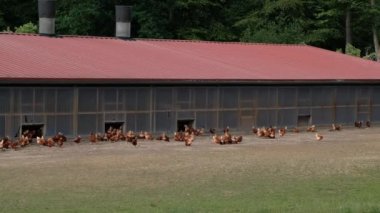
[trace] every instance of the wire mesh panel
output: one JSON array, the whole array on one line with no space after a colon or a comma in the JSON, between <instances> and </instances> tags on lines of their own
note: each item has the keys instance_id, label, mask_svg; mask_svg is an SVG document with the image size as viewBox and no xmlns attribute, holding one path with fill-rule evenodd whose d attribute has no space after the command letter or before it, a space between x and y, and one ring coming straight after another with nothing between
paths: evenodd
<instances>
[{"instance_id":1,"label":"wire mesh panel","mask_svg":"<svg viewBox=\"0 0 380 213\"><path fill-rule=\"evenodd\" d=\"M239 107L239 90L236 88L221 88L220 91L220 107L226 109L230 109L235 108L235 109Z\"/></svg>"},{"instance_id":2,"label":"wire mesh panel","mask_svg":"<svg viewBox=\"0 0 380 213\"><path fill-rule=\"evenodd\" d=\"M63 133L63 134L72 136L73 134L73 119L72 115L57 115L56 118L56 131Z\"/></svg>"},{"instance_id":3,"label":"wire mesh panel","mask_svg":"<svg viewBox=\"0 0 380 213\"><path fill-rule=\"evenodd\" d=\"M42 114L34 114L33 117L32 123L34 123L43 124L45 121L45 116Z\"/></svg>"},{"instance_id":4,"label":"wire mesh panel","mask_svg":"<svg viewBox=\"0 0 380 213\"><path fill-rule=\"evenodd\" d=\"M311 89L307 87L299 87L297 92L298 94L298 106L303 107L307 107L311 106Z\"/></svg>"},{"instance_id":5,"label":"wire mesh panel","mask_svg":"<svg viewBox=\"0 0 380 213\"><path fill-rule=\"evenodd\" d=\"M0 136L1 138L5 136L6 135L5 131L6 133L6 129L5 116L0 116Z\"/></svg>"},{"instance_id":6,"label":"wire mesh panel","mask_svg":"<svg viewBox=\"0 0 380 213\"><path fill-rule=\"evenodd\" d=\"M297 96L297 89L295 88L279 88L278 91L278 106L281 107L292 107L296 106Z\"/></svg>"},{"instance_id":7,"label":"wire mesh panel","mask_svg":"<svg viewBox=\"0 0 380 213\"><path fill-rule=\"evenodd\" d=\"M364 102L369 103L371 94L371 89L368 87L357 87L357 100L360 101Z\"/></svg>"},{"instance_id":8,"label":"wire mesh panel","mask_svg":"<svg viewBox=\"0 0 380 213\"><path fill-rule=\"evenodd\" d=\"M12 113L20 113L21 111L20 98L21 100L20 89L16 88L14 88L13 91L13 109L10 110L14 112Z\"/></svg>"},{"instance_id":9,"label":"wire mesh panel","mask_svg":"<svg viewBox=\"0 0 380 213\"><path fill-rule=\"evenodd\" d=\"M136 126L135 131L149 131L151 130L150 119L150 114L148 113L139 113L137 114L136 115Z\"/></svg>"},{"instance_id":10,"label":"wire mesh panel","mask_svg":"<svg viewBox=\"0 0 380 213\"><path fill-rule=\"evenodd\" d=\"M52 116L54 115L50 116L47 116L46 119L46 128L45 128L46 130L45 135L50 136L55 135L57 133L56 126L56 116Z\"/></svg>"},{"instance_id":11,"label":"wire mesh panel","mask_svg":"<svg viewBox=\"0 0 380 213\"><path fill-rule=\"evenodd\" d=\"M128 132L130 130L139 132L142 131L150 131L151 127L150 126L150 114L148 113L128 113L126 116L126 128Z\"/></svg>"},{"instance_id":12,"label":"wire mesh panel","mask_svg":"<svg viewBox=\"0 0 380 213\"><path fill-rule=\"evenodd\" d=\"M256 126L256 114L255 110L251 109L249 110L241 110L240 113L240 129L245 130L247 131L252 129L252 126Z\"/></svg>"},{"instance_id":13,"label":"wire mesh panel","mask_svg":"<svg viewBox=\"0 0 380 213\"><path fill-rule=\"evenodd\" d=\"M189 109L191 106L191 90L190 88L186 88L180 87L175 89L176 91L176 102L175 107L178 109Z\"/></svg>"},{"instance_id":14,"label":"wire mesh panel","mask_svg":"<svg viewBox=\"0 0 380 213\"><path fill-rule=\"evenodd\" d=\"M276 107L277 105L277 89L268 87L258 87L257 90L258 103L258 107L263 108L272 107Z\"/></svg>"},{"instance_id":15,"label":"wire mesh panel","mask_svg":"<svg viewBox=\"0 0 380 213\"><path fill-rule=\"evenodd\" d=\"M372 112L371 121L376 122L380 122L380 106L374 106L372 110Z\"/></svg>"},{"instance_id":16,"label":"wire mesh panel","mask_svg":"<svg viewBox=\"0 0 380 213\"><path fill-rule=\"evenodd\" d=\"M9 113L10 111L11 97L10 93L10 89L2 88L0 88L0 113Z\"/></svg>"},{"instance_id":17,"label":"wire mesh panel","mask_svg":"<svg viewBox=\"0 0 380 213\"><path fill-rule=\"evenodd\" d=\"M177 119L194 119L195 117L195 112L191 111L180 111L178 112L177 113Z\"/></svg>"},{"instance_id":18,"label":"wire mesh panel","mask_svg":"<svg viewBox=\"0 0 380 213\"><path fill-rule=\"evenodd\" d=\"M336 90L336 105L338 106L342 106L355 105L356 89L353 87L343 86L341 87L337 87Z\"/></svg>"},{"instance_id":19,"label":"wire mesh panel","mask_svg":"<svg viewBox=\"0 0 380 213\"><path fill-rule=\"evenodd\" d=\"M24 88L20 90L21 98L20 97L21 112L26 113L33 113L34 109L33 110L34 98L34 90L30 88Z\"/></svg>"},{"instance_id":20,"label":"wire mesh panel","mask_svg":"<svg viewBox=\"0 0 380 213\"><path fill-rule=\"evenodd\" d=\"M105 121L108 122L122 122L126 119L124 119L124 114L122 113L105 113L104 118Z\"/></svg>"},{"instance_id":21,"label":"wire mesh panel","mask_svg":"<svg viewBox=\"0 0 380 213\"><path fill-rule=\"evenodd\" d=\"M101 132L102 132L102 133L106 131L105 126L105 122L106 122L104 117L106 117L102 114L97 114L96 117L97 117L96 130L95 129L91 131Z\"/></svg>"},{"instance_id":22,"label":"wire mesh panel","mask_svg":"<svg viewBox=\"0 0 380 213\"><path fill-rule=\"evenodd\" d=\"M277 125L283 127L283 126L287 126L292 127L297 126L298 110L296 109L281 109L283 110L278 110L278 112Z\"/></svg>"},{"instance_id":23,"label":"wire mesh panel","mask_svg":"<svg viewBox=\"0 0 380 213\"><path fill-rule=\"evenodd\" d=\"M197 109L204 109L208 108L208 98L207 89L205 88L194 88L193 91L193 96L194 108Z\"/></svg>"},{"instance_id":24,"label":"wire mesh panel","mask_svg":"<svg viewBox=\"0 0 380 213\"><path fill-rule=\"evenodd\" d=\"M43 113L45 109L44 108L44 96L45 90L40 88L34 90L34 99L33 104L34 110L32 110L36 113ZM71 99L73 98L71 97L70 97Z\"/></svg>"},{"instance_id":25,"label":"wire mesh panel","mask_svg":"<svg viewBox=\"0 0 380 213\"><path fill-rule=\"evenodd\" d=\"M239 127L239 115L238 111L220 111L219 114L219 126L220 128L224 128L228 126L231 128L236 129Z\"/></svg>"},{"instance_id":26,"label":"wire mesh panel","mask_svg":"<svg viewBox=\"0 0 380 213\"><path fill-rule=\"evenodd\" d=\"M98 100L97 89L93 88L80 88L78 91L78 111L81 112L97 112L98 110Z\"/></svg>"},{"instance_id":27,"label":"wire mesh panel","mask_svg":"<svg viewBox=\"0 0 380 213\"><path fill-rule=\"evenodd\" d=\"M140 111L148 111L150 110L151 102L151 90L148 88L137 88L137 110Z\"/></svg>"},{"instance_id":28,"label":"wire mesh panel","mask_svg":"<svg viewBox=\"0 0 380 213\"><path fill-rule=\"evenodd\" d=\"M156 88L155 93L155 109L158 110L172 110L173 103L172 90L171 88Z\"/></svg>"},{"instance_id":29,"label":"wire mesh panel","mask_svg":"<svg viewBox=\"0 0 380 213\"><path fill-rule=\"evenodd\" d=\"M18 135L21 128L20 120L20 116L18 115L14 115L16 116L12 116L11 123L11 129L10 136L18 137L20 135Z\"/></svg>"},{"instance_id":30,"label":"wire mesh panel","mask_svg":"<svg viewBox=\"0 0 380 213\"><path fill-rule=\"evenodd\" d=\"M336 116L335 121L336 123L347 124L352 124L354 120L355 122L356 112L356 108L354 107L337 107L336 110Z\"/></svg>"},{"instance_id":31,"label":"wire mesh panel","mask_svg":"<svg viewBox=\"0 0 380 213\"><path fill-rule=\"evenodd\" d=\"M174 130L175 124L175 113L170 111L166 111L168 112L156 112L155 115L155 130L159 132L166 131L166 132Z\"/></svg>"},{"instance_id":32,"label":"wire mesh panel","mask_svg":"<svg viewBox=\"0 0 380 213\"><path fill-rule=\"evenodd\" d=\"M73 111L73 105L74 93L73 89L57 89L57 112L59 112L64 113L62 112L68 113L72 113Z\"/></svg>"},{"instance_id":33,"label":"wire mesh panel","mask_svg":"<svg viewBox=\"0 0 380 213\"><path fill-rule=\"evenodd\" d=\"M124 90L125 100L124 98L125 104L125 109L128 111L136 111L138 109L137 100L137 90L133 88L129 88L131 89L126 89Z\"/></svg>"},{"instance_id":34,"label":"wire mesh panel","mask_svg":"<svg viewBox=\"0 0 380 213\"><path fill-rule=\"evenodd\" d=\"M240 108L252 108L257 106L257 95L255 87L243 87L241 88L240 89Z\"/></svg>"},{"instance_id":35,"label":"wire mesh panel","mask_svg":"<svg viewBox=\"0 0 380 213\"><path fill-rule=\"evenodd\" d=\"M194 103L191 105L193 105L195 109L214 109L218 108L219 103L218 102L219 98L217 97L219 96L218 92L218 88L193 88L192 91L192 99Z\"/></svg>"},{"instance_id":36,"label":"wire mesh panel","mask_svg":"<svg viewBox=\"0 0 380 213\"><path fill-rule=\"evenodd\" d=\"M312 104L314 107L317 106L330 106L334 105L335 91L335 89L331 87L326 87L328 88L322 87L314 87L312 90Z\"/></svg>"},{"instance_id":37,"label":"wire mesh panel","mask_svg":"<svg viewBox=\"0 0 380 213\"><path fill-rule=\"evenodd\" d=\"M219 96L218 92L218 88L207 88L207 106L206 104L207 109L213 109L218 108L219 103L218 102Z\"/></svg>"},{"instance_id":38,"label":"wire mesh panel","mask_svg":"<svg viewBox=\"0 0 380 213\"><path fill-rule=\"evenodd\" d=\"M362 121L366 121L370 120L370 114L368 113L358 113L357 115L357 119L356 120Z\"/></svg>"},{"instance_id":39,"label":"wire mesh panel","mask_svg":"<svg viewBox=\"0 0 380 213\"><path fill-rule=\"evenodd\" d=\"M118 90L113 88L108 88L101 90L102 101L103 105L102 109L105 111L117 111L118 107Z\"/></svg>"},{"instance_id":40,"label":"wire mesh panel","mask_svg":"<svg viewBox=\"0 0 380 213\"><path fill-rule=\"evenodd\" d=\"M56 90L54 89L46 89L45 92L45 103L44 101L45 106L44 108L46 113L52 113L56 112Z\"/></svg>"},{"instance_id":41,"label":"wire mesh panel","mask_svg":"<svg viewBox=\"0 0 380 213\"><path fill-rule=\"evenodd\" d=\"M334 108L316 108L312 109L312 123L314 124L329 125L333 123L334 121Z\"/></svg>"},{"instance_id":42,"label":"wire mesh panel","mask_svg":"<svg viewBox=\"0 0 380 213\"><path fill-rule=\"evenodd\" d=\"M256 120L257 126L265 126L267 127L276 125L277 110L258 110L256 115L257 117L257 122Z\"/></svg>"},{"instance_id":43,"label":"wire mesh panel","mask_svg":"<svg viewBox=\"0 0 380 213\"><path fill-rule=\"evenodd\" d=\"M82 135L86 135L90 133L90 132L94 132L97 131L97 115L95 114L80 114L78 117L78 134Z\"/></svg>"},{"instance_id":44,"label":"wire mesh panel","mask_svg":"<svg viewBox=\"0 0 380 213\"><path fill-rule=\"evenodd\" d=\"M372 95L371 93L372 97L371 98L373 106L374 105L380 105L380 87L374 87L372 90Z\"/></svg>"},{"instance_id":45,"label":"wire mesh panel","mask_svg":"<svg viewBox=\"0 0 380 213\"><path fill-rule=\"evenodd\" d=\"M196 112L196 124L197 128L203 128L207 129L214 128L218 128L217 119L217 112L215 111L203 111L201 112Z\"/></svg>"}]
</instances>

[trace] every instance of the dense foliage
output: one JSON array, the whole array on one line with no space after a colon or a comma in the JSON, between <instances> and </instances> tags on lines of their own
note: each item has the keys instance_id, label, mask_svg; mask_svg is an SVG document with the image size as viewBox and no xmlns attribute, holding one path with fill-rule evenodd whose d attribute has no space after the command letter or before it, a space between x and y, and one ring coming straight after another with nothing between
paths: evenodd
<instances>
[{"instance_id":1,"label":"dense foliage","mask_svg":"<svg viewBox=\"0 0 380 213\"><path fill-rule=\"evenodd\" d=\"M333 50L345 48L349 43L361 50L362 56L375 52L374 35L380 31L380 3L373 0L238 0L128 0L57 0L57 33L62 34L114 36L114 4L121 4L133 5L133 37L142 37L176 39L192 39L226 41L239 41L277 43L304 43ZM0 32L8 29L13 30L29 22L36 24L38 20L37 7L37 0L0 0Z\"/></svg>"}]
</instances>

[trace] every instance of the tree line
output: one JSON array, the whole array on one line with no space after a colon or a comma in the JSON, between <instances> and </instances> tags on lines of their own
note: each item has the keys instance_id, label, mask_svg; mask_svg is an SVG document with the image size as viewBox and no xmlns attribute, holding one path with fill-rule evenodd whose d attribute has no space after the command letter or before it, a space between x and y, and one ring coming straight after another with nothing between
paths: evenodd
<instances>
[{"instance_id":1,"label":"tree line","mask_svg":"<svg viewBox=\"0 0 380 213\"><path fill-rule=\"evenodd\" d=\"M374 60L379 57L378 51L379 47L378 37L380 29L380 2L376 4L376 0L220 0L84 0L57 0L56 29L58 34L106 36L114 36L114 5L118 4L133 5L132 33L133 37L150 38L181 39L191 39L217 41L231 41L296 44L306 44L343 52L368 58ZM37 0L0 0L0 31L34 32L38 23Z\"/></svg>"}]
</instances>

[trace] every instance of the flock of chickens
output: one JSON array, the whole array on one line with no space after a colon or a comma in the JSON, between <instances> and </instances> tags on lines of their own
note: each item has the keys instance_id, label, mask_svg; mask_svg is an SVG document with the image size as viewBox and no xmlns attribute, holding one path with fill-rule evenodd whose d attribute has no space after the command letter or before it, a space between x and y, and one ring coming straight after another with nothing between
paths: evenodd
<instances>
[{"instance_id":1,"label":"flock of chickens","mask_svg":"<svg viewBox=\"0 0 380 213\"><path fill-rule=\"evenodd\" d=\"M147 140L151 141L155 139L160 141L170 142L171 139L165 132L154 139L153 134L146 131L136 134L134 131L128 131L125 135L121 129L119 129L110 127L104 134L91 132L88 139L90 143L94 144L100 142L110 142L112 143L120 141L125 141L132 144L134 147L138 146L138 140ZM9 149L17 150L32 144L36 132L27 130L21 136L18 140L12 140L8 137L4 137L0 142L0 150L3 151ZM223 145L228 144L240 144L243 140L243 136L236 136L231 134L229 127L226 127L221 135L217 135L215 129L211 128L209 131L212 136L212 143ZM191 146L196 136L204 135L204 129L195 129L190 126L185 125L185 131L175 132L173 137L174 141L180 142L184 142L185 146ZM289 131L287 127L283 128L267 127L258 128L252 127L252 133L260 138L276 139L276 131L281 138ZM59 147L63 147L64 143L67 142L67 137L60 132L54 136L47 139L43 137L36 137L36 143L42 146L51 147L55 146ZM312 125L306 128L306 132L315 132L315 139L318 141L322 141L325 137L319 133L318 133L315 125ZM364 121L355 121L354 126L358 128L367 127L367 128L371 127L370 121L362 122ZM342 130L342 126L337 124L332 124L330 131L338 131ZM72 142L79 144L82 140L81 136L77 136ZM300 132L299 128L295 128L290 131L296 134Z\"/></svg>"}]
</instances>

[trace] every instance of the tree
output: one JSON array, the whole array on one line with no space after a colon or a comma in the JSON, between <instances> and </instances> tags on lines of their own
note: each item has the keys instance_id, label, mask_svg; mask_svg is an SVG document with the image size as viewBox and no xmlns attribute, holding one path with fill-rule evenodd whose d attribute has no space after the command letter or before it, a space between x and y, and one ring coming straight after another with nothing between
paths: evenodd
<instances>
[{"instance_id":1,"label":"tree","mask_svg":"<svg viewBox=\"0 0 380 213\"><path fill-rule=\"evenodd\" d=\"M58 34L83 35L109 35L112 27L112 19L110 15L110 11L104 11L100 2L101 1L93 0L85 0L78 2L74 0L67 0L62 2L58 5L57 12L56 25L56 29ZM104 24L105 19L110 23Z\"/></svg>"},{"instance_id":2,"label":"tree","mask_svg":"<svg viewBox=\"0 0 380 213\"><path fill-rule=\"evenodd\" d=\"M37 6L37 0L31 0L27 1L23 0L0 0L0 30L4 29L9 26L11 30L15 29L15 27L20 26L28 22L37 23L38 19Z\"/></svg>"},{"instance_id":3,"label":"tree","mask_svg":"<svg viewBox=\"0 0 380 213\"><path fill-rule=\"evenodd\" d=\"M379 20L380 10L376 8L375 0L370 0L371 8L371 13L373 13L373 16L371 20L373 20L372 25L372 30L374 46L376 58L377 61L380 62L379 42L377 32L377 26Z\"/></svg>"},{"instance_id":4,"label":"tree","mask_svg":"<svg viewBox=\"0 0 380 213\"><path fill-rule=\"evenodd\" d=\"M32 23L33 22L29 22L25 24L15 28L15 32L18 33L37 33L38 31L37 26Z\"/></svg>"}]
</instances>

